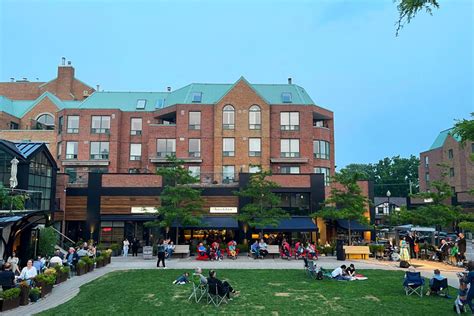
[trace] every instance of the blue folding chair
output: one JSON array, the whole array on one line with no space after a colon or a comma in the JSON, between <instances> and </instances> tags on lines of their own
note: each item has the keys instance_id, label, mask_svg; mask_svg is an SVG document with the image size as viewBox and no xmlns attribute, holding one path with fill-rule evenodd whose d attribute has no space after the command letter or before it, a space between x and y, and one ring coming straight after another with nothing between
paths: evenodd
<instances>
[{"instance_id":1,"label":"blue folding chair","mask_svg":"<svg viewBox=\"0 0 474 316\"><path fill-rule=\"evenodd\" d=\"M421 298L423 295L423 288L425 281L420 272L406 272L405 278L403 284L405 291L406 295L410 295L415 294L420 296Z\"/></svg>"}]
</instances>

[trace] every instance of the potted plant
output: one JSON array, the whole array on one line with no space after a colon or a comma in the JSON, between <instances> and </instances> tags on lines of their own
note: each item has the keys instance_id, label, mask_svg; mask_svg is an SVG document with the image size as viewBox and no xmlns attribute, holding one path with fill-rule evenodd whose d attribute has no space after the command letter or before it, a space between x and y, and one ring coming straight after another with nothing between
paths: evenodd
<instances>
[{"instance_id":1,"label":"potted plant","mask_svg":"<svg viewBox=\"0 0 474 316\"><path fill-rule=\"evenodd\" d=\"M82 259L80 259L77 264L76 267L77 276L80 276L88 272L87 267L87 266L86 262Z\"/></svg>"},{"instance_id":2,"label":"potted plant","mask_svg":"<svg viewBox=\"0 0 474 316\"><path fill-rule=\"evenodd\" d=\"M96 268L100 268L104 266L104 258L101 256L97 256L95 259L96 264Z\"/></svg>"},{"instance_id":3,"label":"potted plant","mask_svg":"<svg viewBox=\"0 0 474 316\"><path fill-rule=\"evenodd\" d=\"M47 269L46 271L50 270L54 270L54 273L50 272L46 273L47 272L37 275L35 279L36 284L41 287L41 297L43 297L50 293L56 280L56 276L55 271L54 269Z\"/></svg>"},{"instance_id":4,"label":"potted plant","mask_svg":"<svg viewBox=\"0 0 474 316\"><path fill-rule=\"evenodd\" d=\"M19 306L20 294L20 288L11 288L13 289L9 289L2 292L1 297L4 298L0 301L1 303L0 311L4 312L5 311L15 308Z\"/></svg>"},{"instance_id":5,"label":"potted plant","mask_svg":"<svg viewBox=\"0 0 474 316\"><path fill-rule=\"evenodd\" d=\"M31 302L37 302L40 297L41 293L41 288L39 287L32 287L29 294L29 298Z\"/></svg>"},{"instance_id":6,"label":"potted plant","mask_svg":"<svg viewBox=\"0 0 474 316\"><path fill-rule=\"evenodd\" d=\"M29 296L30 288L29 284L25 281L23 281L19 283L20 294L19 299L20 297L19 304L20 305L22 306L30 304L29 303Z\"/></svg>"},{"instance_id":7,"label":"potted plant","mask_svg":"<svg viewBox=\"0 0 474 316\"><path fill-rule=\"evenodd\" d=\"M67 279L69 278L70 272L70 267L68 266L61 266L60 271L61 274L63 279L63 282L68 280Z\"/></svg>"},{"instance_id":8,"label":"potted plant","mask_svg":"<svg viewBox=\"0 0 474 316\"><path fill-rule=\"evenodd\" d=\"M88 272L89 272L93 271L94 267L94 263L93 259L92 259L88 257L84 257L80 259L85 262L86 266L87 273Z\"/></svg>"},{"instance_id":9,"label":"potted plant","mask_svg":"<svg viewBox=\"0 0 474 316\"><path fill-rule=\"evenodd\" d=\"M105 250L102 254L106 259L104 263L106 264L104 265L109 264L111 263L112 250L110 249L106 249L108 250Z\"/></svg>"},{"instance_id":10,"label":"potted plant","mask_svg":"<svg viewBox=\"0 0 474 316\"><path fill-rule=\"evenodd\" d=\"M112 251L112 255L115 256L119 256L121 255L122 247L118 244L112 244L111 243L110 248Z\"/></svg>"}]
</instances>

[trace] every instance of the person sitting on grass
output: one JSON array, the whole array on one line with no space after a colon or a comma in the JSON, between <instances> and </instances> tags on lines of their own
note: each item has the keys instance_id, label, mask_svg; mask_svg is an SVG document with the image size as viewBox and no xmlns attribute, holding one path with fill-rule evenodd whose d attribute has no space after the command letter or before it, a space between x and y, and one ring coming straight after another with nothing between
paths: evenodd
<instances>
[{"instance_id":1,"label":"person sitting on grass","mask_svg":"<svg viewBox=\"0 0 474 316\"><path fill-rule=\"evenodd\" d=\"M178 285L183 285L189 282L189 273L187 272L185 272L174 281L173 280L173 284Z\"/></svg>"},{"instance_id":2,"label":"person sitting on grass","mask_svg":"<svg viewBox=\"0 0 474 316\"><path fill-rule=\"evenodd\" d=\"M350 264L345 270L345 275L349 277L355 277L355 270L356 272L354 264Z\"/></svg>"},{"instance_id":3,"label":"person sitting on grass","mask_svg":"<svg viewBox=\"0 0 474 316\"><path fill-rule=\"evenodd\" d=\"M209 270L209 276L207 280L207 281L211 294L217 294L220 296L224 296L224 295L228 298L226 299L231 299L230 296L231 292L234 296L238 296L240 293L240 291L235 291L230 284L226 281L222 281L218 279L217 279L215 270L211 270L210 272ZM214 291L217 291L217 293L214 293Z\"/></svg>"},{"instance_id":4,"label":"person sitting on grass","mask_svg":"<svg viewBox=\"0 0 474 316\"><path fill-rule=\"evenodd\" d=\"M428 297L431 293L435 293L439 291L439 288L435 288L434 286L435 280L441 281L445 279L445 277L441 275L441 273L439 269L435 269L432 277L429 282L430 288L427 292L426 294Z\"/></svg>"},{"instance_id":5,"label":"person sitting on grass","mask_svg":"<svg viewBox=\"0 0 474 316\"><path fill-rule=\"evenodd\" d=\"M344 272L347 268L346 265L343 265L333 270L331 273L332 278L336 280L349 280L350 278L346 276L345 276Z\"/></svg>"},{"instance_id":6,"label":"person sitting on grass","mask_svg":"<svg viewBox=\"0 0 474 316\"><path fill-rule=\"evenodd\" d=\"M198 252L200 256L204 256L207 255L207 250L205 246L204 246L202 242L200 244L199 242L198 248Z\"/></svg>"},{"instance_id":7,"label":"person sitting on grass","mask_svg":"<svg viewBox=\"0 0 474 316\"><path fill-rule=\"evenodd\" d=\"M258 243L259 251L259 255L262 259L268 255L268 247L263 238L261 238L259 244Z\"/></svg>"},{"instance_id":8,"label":"person sitting on grass","mask_svg":"<svg viewBox=\"0 0 474 316\"><path fill-rule=\"evenodd\" d=\"M255 241L251 246L251 253L254 257L254 259L258 259L259 255L259 244L257 240L255 240Z\"/></svg>"}]
</instances>

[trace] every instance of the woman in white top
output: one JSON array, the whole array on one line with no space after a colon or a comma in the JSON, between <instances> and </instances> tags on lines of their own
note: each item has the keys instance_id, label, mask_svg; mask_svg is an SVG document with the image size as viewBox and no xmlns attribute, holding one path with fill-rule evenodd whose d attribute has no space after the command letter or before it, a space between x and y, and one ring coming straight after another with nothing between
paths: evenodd
<instances>
[{"instance_id":1,"label":"woman in white top","mask_svg":"<svg viewBox=\"0 0 474 316\"><path fill-rule=\"evenodd\" d=\"M31 285L32 279L36 277L37 275L37 271L35 267L33 266L33 262L30 258L27 263L27 266L23 268L20 274L19 279L28 283L28 285Z\"/></svg>"},{"instance_id":2,"label":"woman in white top","mask_svg":"<svg viewBox=\"0 0 474 316\"><path fill-rule=\"evenodd\" d=\"M12 271L15 275L19 275L20 273L19 267L18 266L19 262L19 258L16 256L16 252L14 251L12 254L12 256L8 257L7 262L11 264Z\"/></svg>"},{"instance_id":3,"label":"woman in white top","mask_svg":"<svg viewBox=\"0 0 474 316\"><path fill-rule=\"evenodd\" d=\"M130 244L127 238L125 238L123 242L123 256L126 257L128 256L129 246Z\"/></svg>"}]
</instances>

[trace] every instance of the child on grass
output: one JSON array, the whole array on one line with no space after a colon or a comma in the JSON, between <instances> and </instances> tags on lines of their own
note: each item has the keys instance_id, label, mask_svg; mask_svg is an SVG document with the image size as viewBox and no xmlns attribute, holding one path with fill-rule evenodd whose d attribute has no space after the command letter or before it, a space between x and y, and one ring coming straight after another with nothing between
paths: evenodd
<instances>
[{"instance_id":1,"label":"child on grass","mask_svg":"<svg viewBox=\"0 0 474 316\"><path fill-rule=\"evenodd\" d=\"M173 280L173 284L179 285L183 285L189 282L188 277L189 279L189 273L187 272L185 272L174 281Z\"/></svg>"}]
</instances>

